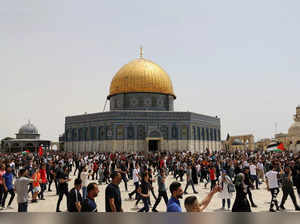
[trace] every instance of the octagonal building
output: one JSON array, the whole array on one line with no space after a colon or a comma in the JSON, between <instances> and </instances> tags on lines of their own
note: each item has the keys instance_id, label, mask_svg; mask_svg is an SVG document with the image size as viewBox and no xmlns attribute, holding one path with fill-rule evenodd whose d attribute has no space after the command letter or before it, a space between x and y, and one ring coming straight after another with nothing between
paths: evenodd
<instances>
[{"instance_id":1,"label":"octagonal building","mask_svg":"<svg viewBox=\"0 0 300 224\"><path fill-rule=\"evenodd\" d=\"M174 93L172 82L168 74L160 66L149 60L145 59L140 54L140 58L134 60L123 66L114 76L110 85L110 91L107 98L110 102L110 112L105 112L65 117L65 150L76 152L146 152L184 151L201 152L207 149L214 150L219 150L221 146L220 125L220 118L189 112L174 112L174 103L176 96Z\"/></svg>"}]
</instances>

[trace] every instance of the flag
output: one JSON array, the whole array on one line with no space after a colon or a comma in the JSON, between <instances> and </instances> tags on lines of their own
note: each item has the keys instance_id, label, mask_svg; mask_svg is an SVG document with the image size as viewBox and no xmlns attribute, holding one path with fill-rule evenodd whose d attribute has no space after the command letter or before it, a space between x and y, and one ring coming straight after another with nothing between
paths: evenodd
<instances>
[{"instance_id":1,"label":"flag","mask_svg":"<svg viewBox=\"0 0 300 224\"><path fill-rule=\"evenodd\" d=\"M41 145L39 148L39 152L38 153L40 157L43 155L43 149Z\"/></svg>"},{"instance_id":2,"label":"flag","mask_svg":"<svg viewBox=\"0 0 300 224\"><path fill-rule=\"evenodd\" d=\"M29 153L31 152L27 149L26 152Z\"/></svg>"},{"instance_id":3,"label":"flag","mask_svg":"<svg viewBox=\"0 0 300 224\"><path fill-rule=\"evenodd\" d=\"M271 144L267 146L267 152L281 152L285 151L285 149L283 143L279 143L278 142L274 143L271 143Z\"/></svg>"},{"instance_id":4,"label":"flag","mask_svg":"<svg viewBox=\"0 0 300 224\"><path fill-rule=\"evenodd\" d=\"M229 141L230 137L229 133L228 132L226 139L226 141Z\"/></svg>"},{"instance_id":5,"label":"flag","mask_svg":"<svg viewBox=\"0 0 300 224\"><path fill-rule=\"evenodd\" d=\"M281 151L285 151L284 144L282 143L280 143L277 148L281 150Z\"/></svg>"}]
</instances>

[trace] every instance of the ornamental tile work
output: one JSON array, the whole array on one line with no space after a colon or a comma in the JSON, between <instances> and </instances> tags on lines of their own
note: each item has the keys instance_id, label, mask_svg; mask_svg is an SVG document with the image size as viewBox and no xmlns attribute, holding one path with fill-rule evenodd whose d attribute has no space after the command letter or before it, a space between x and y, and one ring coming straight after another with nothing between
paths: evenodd
<instances>
[{"instance_id":1,"label":"ornamental tile work","mask_svg":"<svg viewBox=\"0 0 300 224\"><path fill-rule=\"evenodd\" d=\"M66 117L65 125L66 133L66 151L74 151L74 147L80 149L79 145L84 145L84 151L104 151L109 148L116 151L120 148L130 148L134 151L147 151L147 138L151 138L160 139L161 143L160 151L167 151L171 150L178 151L188 150L199 151L204 150L210 146L214 150L218 150L220 146L220 119L213 117L187 112L141 111L112 111L100 113L79 115L78 116Z\"/></svg>"}]
</instances>

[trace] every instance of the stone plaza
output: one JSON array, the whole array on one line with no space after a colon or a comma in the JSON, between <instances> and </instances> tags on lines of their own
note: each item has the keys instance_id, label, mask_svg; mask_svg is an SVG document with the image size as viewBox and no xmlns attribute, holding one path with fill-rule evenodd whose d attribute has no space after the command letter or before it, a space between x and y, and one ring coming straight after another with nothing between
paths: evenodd
<instances>
[{"instance_id":1,"label":"stone plaza","mask_svg":"<svg viewBox=\"0 0 300 224\"><path fill-rule=\"evenodd\" d=\"M28 212L55 212L58 196L56 196L55 187L53 182L52 187L52 192L45 191L45 196L46 200L39 200L38 203L29 203L28 208ZM270 192L266 191L266 186L264 183L260 186L260 190L252 190L253 199L258 207L256 208L251 208L253 212L268 212L270 204L271 196ZM128 183L128 188L129 192L125 191L124 183L122 182L120 183L120 187L122 199L122 205L124 212L137 212L138 209L135 206L135 200L129 200L128 193L134 190L134 185L131 179ZM99 212L105 212L105 189L107 185L98 185L99 189L99 193L96 199L97 207ZM226 210L224 211L220 209L222 204L223 203L216 193L211 202L207 208L206 208L205 212L230 212ZM203 200L210 190L210 182L205 189L204 187L204 183L199 184L194 186L199 193L194 196L197 196L199 201ZM294 207L292 202L290 198L288 198L285 204L286 210L280 212L295 212ZM17 202L16 197L12 204L13 209L8 209L0 210L0 213L5 212L17 212ZM183 195L183 199L181 199L181 205L185 213L184 203L184 199L189 196L194 195L190 186L187 195ZM166 212L166 207L163 198L157 208L158 212ZM168 175L166 186L169 186L174 180L173 175ZM64 196L61 206L61 211L66 211L66 198ZM69 191L73 186L73 182L76 177L71 175L72 182L69 183ZM153 185L155 194L158 195L157 190L157 182L154 182ZM282 196L282 192L281 190L277 198L280 203ZM155 200L150 192L151 203L154 204ZM231 202L231 206L233 205L235 197L235 193L234 192ZM183 180L182 184L182 188L184 188L186 183ZM296 195L298 203L300 202L300 198ZM141 202L138 207L140 208L143 206ZM89 182L98 182L96 181L92 181L90 177ZM170 193L168 189L168 196L170 199ZM31 198L31 194L29 194L29 198ZM8 195L7 201L10 196ZM150 209L151 212L151 206Z\"/></svg>"}]
</instances>

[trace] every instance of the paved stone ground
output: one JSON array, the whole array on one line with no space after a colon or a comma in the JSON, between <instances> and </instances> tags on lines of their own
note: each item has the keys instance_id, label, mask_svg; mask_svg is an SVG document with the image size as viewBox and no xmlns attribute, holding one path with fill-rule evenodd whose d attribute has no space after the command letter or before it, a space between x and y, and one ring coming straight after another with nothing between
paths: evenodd
<instances>
[{"instance_id":1,"label":"paved stone ground","mask_svg":"<svg viewBox=\"0 0 300 224\"><path fill-rule=\"evenodd\" d=\"M29 203L28 210L30 212L55 212L58 198L56 195L54 183L52 185L52 192L45 191L45 196L46 200L42 201L38 201L38 203ZM270 193L266 189L264 182L260 187L260 190L252 190L253 198L255 203L257 204L258 208L252 208L252 212L267 212L269 208L269 205L271 197ZM136 212L138 208L135 208L135 201L129 199L128 194L125 190L124 184L125 183L121 182L120 186L122 198L122 206L125 212ZM105 189L106 185L98 185L100 191L96 200L99 212L105 212ZM209 205L205 211L208 212L229 212L220 210L221 206L221 200L218 196L218 194L216 194ZM209 193L209 184L206 190L203 185L205 184L201 183L196 185L196 189L199 193L196 195L200 201ZM288 198L285 204L286 210L281 212L294 212L294 207L290 198ZM17 202L15 198L12 204L13 209L5 209L0 211L1 212L17 212ZM166 208L163 198L157 208L158 211L165 212ZM184 212L185 211L183 203L185 197L192 195L192 190L191 185L188 190L189 194L184 196L184 198L180 201ZM64 196L60 210L65 211L66 209L66 199ZM132 180L130 180L128 184L129 191L134 191L134 186ZM169 175L167 179L167 187L174 180L172 175ZM71 174L72 181L69 185L69 191L73 186L73 180L76 178ZM153 206L155 201L151 193L150 192L151 202ZM157 195L157 184L155 181L154 186L154 190ZM281 201L282 195L281 191L278 196L279 203ZM232 207L234 200L235 196L234 194L231 203ZM298 204L300 204L299 196L295 196L297 197ZM137 206L140 208L144 205L141 203ZM6 202L7 204L10 197L9 194ZM182 182L184 189L185 185L185 182ZM92 183L92 180L88 181ZM170 194L168 191L168 197Z\"/></svg>"}]
</instances>

